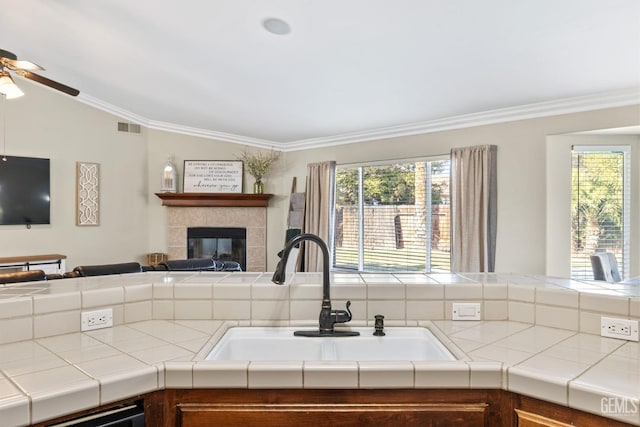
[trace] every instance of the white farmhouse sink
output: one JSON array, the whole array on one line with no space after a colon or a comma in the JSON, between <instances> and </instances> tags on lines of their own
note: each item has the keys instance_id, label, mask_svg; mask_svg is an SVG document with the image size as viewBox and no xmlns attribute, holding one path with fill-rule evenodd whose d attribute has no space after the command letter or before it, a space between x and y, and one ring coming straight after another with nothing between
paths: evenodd
<instances>
[{"instance_id":1,"label":"white farmhouse sink","mask_svg":"<svg viewBox=\"0 0 640 427\"><path fill-rule=\"evenodd\" d=\"M227 331L207 356L205 360L251 360L255 361L276 360L316 360L391 361L406 360L421 361L456 360L449 351L428 329L420 327L388 327L384 329L386 335L381 337L373 336L373 328L349 328L360 332L360 336L348 337L302 337L293 335L293 331L314 328L270 327L234 327Z\"/></svg>"}]
</instances>

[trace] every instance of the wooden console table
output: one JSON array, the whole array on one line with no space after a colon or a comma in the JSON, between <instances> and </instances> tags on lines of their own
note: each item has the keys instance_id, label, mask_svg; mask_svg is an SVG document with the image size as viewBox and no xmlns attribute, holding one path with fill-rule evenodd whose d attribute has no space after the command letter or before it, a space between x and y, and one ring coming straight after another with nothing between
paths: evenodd
<instances>
[{"instance_id":1,"label":"wooden console table","mask_svg":"<svg viewBox=\"0 0 640 427\"><path fill-rule=\"evenodd\" d=\"M42 255L16 256L14 257L0 257L0 270L5 269L11 269L15 271L27 271L37 269L42 270L47 274L57 273L61 274L66 271L66 255L56 254L44 254Z\"/></svg>"}]
</instances>

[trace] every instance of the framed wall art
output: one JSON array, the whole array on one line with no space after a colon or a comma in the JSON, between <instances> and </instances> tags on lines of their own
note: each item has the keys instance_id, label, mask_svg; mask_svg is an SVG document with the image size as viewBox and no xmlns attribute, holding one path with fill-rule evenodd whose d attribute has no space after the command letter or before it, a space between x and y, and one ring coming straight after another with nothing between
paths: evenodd
<instances>
[{"instance_id":1,"label":"framed wall art","mask_svg":"<svg viewBox=\"0 0 640 427\"><path fill-rule=\"evenodd\" d=\"M76 162L76 226L95 226L99 225L100 202L99 201L100 189L99 185L100 175L100 166L98 163Z\"/></svg>"},{"instance_id":2,"label":"framed wall art","mask_svg":"<svg viewBox=\"0 0 640 427\"><path fill-rule=\"evenodd\" d=\"M183 192L188 193L242 193L243 189L243 161L221 160L184 160L183 185Z\"/></svg>"}]
</instances>

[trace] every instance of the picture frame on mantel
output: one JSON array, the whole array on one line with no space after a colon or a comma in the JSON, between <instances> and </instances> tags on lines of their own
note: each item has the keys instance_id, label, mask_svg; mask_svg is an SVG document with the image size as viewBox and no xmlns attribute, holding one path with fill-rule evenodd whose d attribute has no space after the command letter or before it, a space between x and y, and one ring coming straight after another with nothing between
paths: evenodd
<instances>
[{"instance_id":1,"label":"picture frame on mantel","mask_svg":"<svg viewBox=\"0 0 640 427\"><path fill-rule=\"evenodd\" d=\"M183 171L183 191L186 193L242 193L243 187L244 166L242 161L232 160L185 160Z\"/></svg>"}]
</instances>

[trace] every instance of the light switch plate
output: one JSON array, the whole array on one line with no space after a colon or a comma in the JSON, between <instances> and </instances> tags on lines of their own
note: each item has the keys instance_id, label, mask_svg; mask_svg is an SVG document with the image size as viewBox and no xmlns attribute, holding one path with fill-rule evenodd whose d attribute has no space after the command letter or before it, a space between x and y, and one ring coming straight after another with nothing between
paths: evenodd
<instances>
[{"instance_id":1,"label":"light switch plate","mask_svg":"<svg viewBox=\"0 0 640 427\"><path fill-rule=\"evenodd\" d=\"M452 303L452 320L481 320L481 303Z\"/></svg>"}]
</instances>

